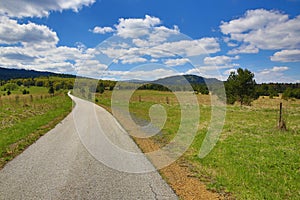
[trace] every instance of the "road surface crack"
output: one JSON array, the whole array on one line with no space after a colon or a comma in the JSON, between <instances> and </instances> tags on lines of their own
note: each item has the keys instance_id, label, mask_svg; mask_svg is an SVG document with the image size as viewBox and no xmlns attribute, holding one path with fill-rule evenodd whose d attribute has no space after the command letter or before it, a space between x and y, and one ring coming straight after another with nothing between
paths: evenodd
<instances>
[{"instance_id":1,"label":"road surface crack","mask_svg":"<svg viewBox=\"0 0 300 200\"><path fill-rule=\"evenodd\" d=\"M155 200L158 200L158 195L155 191L151 183L150 182L149 186L151 190L154 195Z\"/></svg>"}]
</instances>

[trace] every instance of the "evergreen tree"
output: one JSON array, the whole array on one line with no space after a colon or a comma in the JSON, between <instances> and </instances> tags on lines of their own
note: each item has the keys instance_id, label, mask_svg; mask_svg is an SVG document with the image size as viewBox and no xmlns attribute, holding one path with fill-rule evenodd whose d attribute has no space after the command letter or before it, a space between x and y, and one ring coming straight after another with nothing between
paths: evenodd
<instances>
[{"instance_id":1,"label":"evergreen tree","mask_svg":"<svg viewBox=\"0 0 300 200\"><path fill-rule=\"evenodd\" d=\"M48 93L52 95L54 95L54 90L53 86L50 86Z\"/></svg>"},{"instance_id":2,"label":"evergreen tree","mask_svg":"<svg viewBox=\"0 0 300 200\"><path fill-rule=\"evenodd\" d=\"M248 70L246 69L244 70L240 68L236 72L232 72L229 76L225 85L226 89L227 101L228 103L232 104L236 101L238 101L243 105L250 105L252 101L256 98L257 98L255 90L255 87L256 83L254 79L254 74Z\"/></svg>"}]
</instances>

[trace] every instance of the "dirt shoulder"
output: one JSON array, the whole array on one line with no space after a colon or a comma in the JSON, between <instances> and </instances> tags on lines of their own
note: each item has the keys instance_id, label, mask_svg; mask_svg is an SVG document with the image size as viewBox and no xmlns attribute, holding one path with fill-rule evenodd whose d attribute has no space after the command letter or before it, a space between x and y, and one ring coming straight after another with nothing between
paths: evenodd
<instances>
[{"instance_id":1,"label":"dirt shoulder","mask_svg":"<svg viewBox=\"0 0 300 200\"><path fill-rule=\"evenodd\" d=\"M197 178L193 176L191 171L188 166L181 160L177 160L177 161L166 167L158 171L172 188L179 197L180 199L191 200L207 200L226 199L217 193L207 190L205 184L203 183ZM159 148L157 144L153 140L149 139L134 138L135 141L144 152L150 152L155 150Z\"/></svg>"},{"instance_id":2,"label":"dirt shoulder","mask_svg":"<svg viewBox=\"0 0 300 200\"><path fill-rule=\"evenodd\" d=\"M179 197L180 199L189 200L212 200L227 199L231 199L215 192L209 191L204 183L200 181L197 177L192 174L194 174L188 164L184 163L184 162L181 158L165 168L158 170L161 175ZM159 149L160 145L150 138L142 138L132 137L136 143L144 153L147 152L151 152ZM133 131L134 132L139 131L135 128L135 125L120 113L114 113L116 118L119 122L129 133ZM103 106L107 111L111 112L110 108Z\"/></svg>"}]
</instances>

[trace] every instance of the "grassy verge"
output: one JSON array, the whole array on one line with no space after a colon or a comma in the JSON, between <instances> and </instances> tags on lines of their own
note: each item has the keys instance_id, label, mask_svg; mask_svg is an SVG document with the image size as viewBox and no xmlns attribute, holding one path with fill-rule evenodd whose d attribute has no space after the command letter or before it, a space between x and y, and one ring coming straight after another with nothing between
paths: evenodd
<instances>
[{"instance_id":1,"label":"grassy verge","mask_svg":"<svg viewBox=\"0 0 300 200\"><path fill-rule=\"evenodd\" d=\"M232 196L238 199L300 199L300 150L299 146L300 142L300 100L286 101L279 99L260 98L253 103L253 107L227 106L226 122L219 141L211 153L203 159L199 159L197 155L210 122L211 108L209 104L209 96L198 95L198 99L200 104L200 123L198 132L193 143L187 152L182 156L181 160L188 163L189 168L197 178L206 183L207 187L212 190L220 192L224 191L232 194ZM172 93L167 92L145 91L137 91L131 99L130 108L130 112L143 119L149 119L148 111L151 106L156 103L161 103L165 108L168 114L168 118L163 129L163 134L149 138L161 146L167 143L175 136L180 120L180 111L176 100ZM282 132L276 129L278 114L278 108L279 102L283 102L284 108L284 118L286 119L288 131ZM107 92L97 97L98 103L108 107L110 106L110 93ZM165 100L167 95L170 101L168 105Z\"/></svg>"},{"instance_id":2,"label":"grassy verge","mask_svg":"<svg viewBox=\"0 0 300 200\"><path fill-rule=\"evenodd\" d=\"M32 95L20 95L16 94L0 98L0 125L1 123L0 132L0 168L4 166L6 162L12 159L20 153L27 147L36 141L41 136L54 127L58 123L71 111L72 105L71 99L63 93L51 96L33 88Z\"/></svg>"}]
</instances>

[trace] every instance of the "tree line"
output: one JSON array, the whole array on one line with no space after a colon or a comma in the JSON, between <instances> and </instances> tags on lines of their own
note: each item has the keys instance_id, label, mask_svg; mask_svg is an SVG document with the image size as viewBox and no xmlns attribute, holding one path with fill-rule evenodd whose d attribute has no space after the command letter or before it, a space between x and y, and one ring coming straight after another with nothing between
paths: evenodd
<instances>
[{"instance_id":1,"label":"tree line","mask_svg":"<svg viewBox=\"0 0 300 200\"><path fill-rule=\"evenodd\" d=\"M4 81L15 79L20 79L33 78L49 76L52 76L64 78L74 78L77 76L73 75L65 74L61 74L49 72L45 72L32 70L20 69L12 69L4 68L0 67L0 80L6 80Z\"/></svg>"},{"instance_id":2,"label":"tree line","mask_svg":"<svg viewBox=\"0 0 300 200\"><path fill-rule=\"evenodd\" d=\"M268 96L272 98L281 94L283 99L294 98L300 99L300 83L268 83L256 84L254 77L254 73L246 69L239 68L236 72L232 72L224 83L226 92L226 100L229 105L239 101L241 105L250 105L252 101L256 99L260 96ZM49 88L49 93L53 94L55 91L64 90L71 90L75 87L80 89L79 94L96 93L102 93L106 90L113 90L117 83L116 81L106 80L98 80L86 78L77 78L49 76L44 77L28 78L23 78L7 80L1 80L0 83L1 88L9 94L12 91L17 89L21 86L28 87L33 86ZM122 82L122 84L118 84L118 89L129 89L136 88L136 84L142 85L137 88L143 90L174 91L185 91L188 89L186 85L175 85L165 86L155 83L148 83L144 84L136 83ZM209 94L209 90L205 83L190 83L195 93L205 94ZM23 94L27 94L26 88L24 88Z\"/></svg>"},{"instance_id":3,"label":"tree line","mask_svg":"<svg viewBox=\"0 0 300 200\"><path fill-rule=\"evenodd\" d=\"M72 89L74 84L74 78L65 78L51 76L51 77L28 78L24 79L12 79L5 81L4 80L0 81L0 86L7 90L14 90L18 87L21 86L28 87L32 86L43 87L54 87L55 90L66 89Z\"/></svg>"},{"instance_id":4,"label":"tree line","mask_svg":"<svg viewBox=\"0 0 300 200\"><path fill-rule=\"evenodd\" d=\"M227 103L232 104L238 101L242 105L250 105L252 101L256 99L260 96L269 96L271 99L275 96L279 96L279 94L282 94L282 98L286 99L291 98L295 98L300 99L300 83L270 83L256 84L254 77L254 73L253 73L247 69L238 68L237 72L231 72L226 82L225 81L226 97Z\"/></svg>"}]
</instances>

